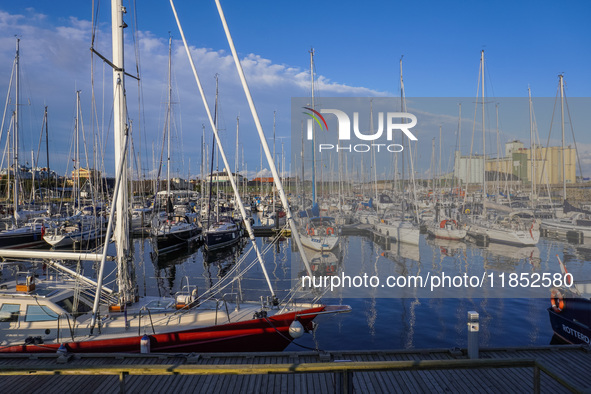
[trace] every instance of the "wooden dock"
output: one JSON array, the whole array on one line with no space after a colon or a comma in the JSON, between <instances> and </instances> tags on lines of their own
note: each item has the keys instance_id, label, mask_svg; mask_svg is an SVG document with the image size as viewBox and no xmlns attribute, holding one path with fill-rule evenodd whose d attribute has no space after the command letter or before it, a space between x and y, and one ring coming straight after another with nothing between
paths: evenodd
<instances>
[{"instance_id":1,"label":"wooden dock","mask_svg":"<svg viewBox=\"0 0 591 394\"><path fill-rule=\"evenodd\" d=\"M284 229L283 227L279 228L275 226L252 226L253 232L256 237L273 237L279 234L283 237L291 237L291 229Z\"/></svg>"},{"instance_id":2,"label":"wooden dock","mask_svg":"<svg viewBox=\"0 0 591 394\"><path fill-rule=\"evenodd\" d=\"M337 393L345 392L366 393L460 393L539 392L546 393L591 392L591 353L588 346L558 346L492 349L481 349L479 359L468 359L465 350L454 349L379 351L287 352L279 353L203 354L108 354L59 356L55 354L39 355L0 355L0 386L5 393L62 393L66 392L103 393L127 392L132 393Z\"/></svg>"},{"instance_id":3,"label":"wooden dock","mask_svg":"<svg viewBox=\"0 0 591 394\"><path fill-rule=\"evenodd\" d=\"M357 235L366 236L370 234L372 230L373 226L369 224L365 224L355 223L356 224L352 224L341 226L340 230L342 235Z\"/></svg>"}]
</instances>

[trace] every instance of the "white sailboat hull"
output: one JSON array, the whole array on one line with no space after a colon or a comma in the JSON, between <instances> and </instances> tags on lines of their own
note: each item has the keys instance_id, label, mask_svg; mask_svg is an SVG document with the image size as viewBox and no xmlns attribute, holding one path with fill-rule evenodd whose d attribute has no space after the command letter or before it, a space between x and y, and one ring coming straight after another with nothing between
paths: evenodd
<instances>
[{"instance_id":1,"label":"white sailboat hull","mask_svg":"<svg viewBox=\"0 0 591 394\"><path fill-rule=\"evenodd\" d=\"M313 236L305 234L300 235L301 241L304 246L317 251L329 251L335 249L339 243L340 237L331 235L327 236Z\"/></svg>"},{"instance_id":2,"label":"white sailboat hull","mask_svg":"<svg viewBox=\"0 0 591 394\"><path fill-rule=\"evenodd\" d=\"M92 228L87 230L76 232L72 232L64 234L45 234L44 239L47 243L54 247L61 247L73 245L76 242L80 242L91 241L95 240L100 237L102 233L101 229Z\"/></svg>"},{"instance_id":3,"label":"white sailboat hull","mask_svg":"<svg viewBox=\"0 0 591 394\"><path fill-rule=\"evenodd\" d=\"M435 238L451 240L462 240L466 237L467 233L465 227L461 225L457 225L456 220L445 220L440 223L432 222L427 225L427 232Z\"/></svg>"},{"instance_id":4,"label":"white sailboat hull","mask_svg":"<svg viewBox=\"0 0 591 394\"><path fill-rule=\"evenodd\" d=\"M577 225L573 223L569 220L543 220L541 224L541 228L547 230L561 232L565 233L568 231L575 231L582 232L584 237L591 237L591 226L583 226Z\"/></svg>"},{"instance_id":5,"label":"white sailboat hull","mask_svg":"<svg viewBox=\"0 0 591 394\"><path fill-rule=\"evenodd\" d=\"M503 228L487 228L477 225L471 225L467 231L468 235L476 236L481 235L486 235L491 242L520 246L533 246L538 244L540 236L540 230L533 228L529 230L514 230Z\"/></svg>"},{"instance_id":6,"label":"white sailboat hull","mask_svg":"<svg viewBox=\"0 0 591 394\"><path fill-rule=\"evenodd\" d=\"M409 223L406 222L390 221L388 223L384 223L380 222L375 224L375 228L377 232L390 238L394 239L398 242L410 244L415 245L419 245L420 235L420 230L416 227Z\"/></svg>"}]
</instances>

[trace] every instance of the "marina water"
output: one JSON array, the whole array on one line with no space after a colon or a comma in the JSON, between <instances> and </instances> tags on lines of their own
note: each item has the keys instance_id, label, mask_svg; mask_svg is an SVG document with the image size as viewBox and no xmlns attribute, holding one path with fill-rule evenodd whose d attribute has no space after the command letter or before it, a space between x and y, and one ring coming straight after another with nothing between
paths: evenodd
<instances>
[{"instance_id":1,"label":"marina water","mask_svg":"<svg viewBox=\"0 0 591 394\"><path fill-rule=\"evenodd\" d=\"M353 313L317 318L318 328L313 336L306 335L292 343L287 350L304 350L309 347L327 350L350 349L390 349L467 347L467 312L473 310L480 314L480 347L493 347L546 345L553 341L553 333L548 318L549 294L542 298L508 298L491 296L430 298L396 297L396 289L348 289L347 296L337 299L323 298L323 302L352 305ZM460 267L470 266L493 272L558 272L557 254L565 261L570 271L581 277L590 271L586 264L591 248L562 241L543 238L536 247L520 248L496 244L483 247L467 243L432 240L423 235L418 247L395 243L388 246L374 242L369 236L354 235L345 237L337 258L337 273L345 272L349 275L375 274L381 278L394 274L419 270L447 270L452 273ZM188 281L198 286L200 293L214 284L238 261L248 253L249 246L242 244L210 256L201 248L187 252L183 251L167 256L151 256L150 240L135 240L136 257L143 253L144 259L135 267L141 294L156 295L172 295ZM280 239L273 244L271 238L257 238L259 245L268 252L264 254L266 267L280 300L285 297L294 283L293 279L304 272L298 252L293 250L291 238ZM256 265L240 280L240 287L246 299L255 300L269 295L260 266ZM251 251L244 260L243 265L253 260L255 254ZM239 290L236 284L227 293Z\"/></svg>"}]
</instances>

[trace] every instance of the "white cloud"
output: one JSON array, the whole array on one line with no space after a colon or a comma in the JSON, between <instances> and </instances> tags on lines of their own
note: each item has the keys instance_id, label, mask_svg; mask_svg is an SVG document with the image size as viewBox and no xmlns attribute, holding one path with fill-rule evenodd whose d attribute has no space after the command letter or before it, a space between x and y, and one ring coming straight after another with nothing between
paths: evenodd
<instances>
[{"instance_id":1,"label":"white cloud","mask_svg":"<svg viewBox=\"0 0 591 394\"><path fill-rule=\"evenodd\" d=\"M22 150L36 149L44 105L49 105L50 127L50 144L55 154L68 155L72 132L72 120L75 115L75 90L81 90L82 108L88 145L93 138L90 133L98 127L111 128L111 69L94 56L95 107L99 117L91 123L91 58L89 48L91 44L91 22L73 17L53 21L31 8L22 15L0 11L0 53L3 59L13 59L15 47L14 34L21 36L21 61L23 73L23 98L31 100L29 130L23 130ZM137 82L130 78L126 79L129 115L134 121L134 135L142 135L133 145L140 150L145 171L152 170L152 142L158 163L165 112L168 51L168 40L144 30L136 34L140 48L142 88L141 94L143 113L138 115ZM227 51L190 47L212 111L214 104L215 83L213 75L220 74L220 100L225 130L221 130L222 140L233 167L235 116L241 114L241 143L253 168L259 159L259 141L231 55ZM279 64L255 54L247 54L241 61L267 136L271 134L273 110L278 112L278 135L289 134L290 100L292 96L308 96L310 88L308 71L287 65ZM201 125L208 123L185 52L179 40L174 40L173 45L174 104L176 131L174 139L176 163L170 168L186 175L190 158L193 173L198 171L200 157ZM361 95L382 96L385 93L334 82L323 76L317 76L317 88L325 96ZM110 28L100 24L96 37L95 48L107 58L111 58ZM135 57L130 34L131 29L126 29L126 70L131 74L136 74ZM0 92L6 92L11 71L11 60L0 63ZM113 173L112 146L106 146L106 173ZM112 131L103 131L100 138L112 137ZM63 172L64 163L54 162L59 172ZM206 127L206 141L211 141L210 127Z\"/></svg>"}]
</instances>

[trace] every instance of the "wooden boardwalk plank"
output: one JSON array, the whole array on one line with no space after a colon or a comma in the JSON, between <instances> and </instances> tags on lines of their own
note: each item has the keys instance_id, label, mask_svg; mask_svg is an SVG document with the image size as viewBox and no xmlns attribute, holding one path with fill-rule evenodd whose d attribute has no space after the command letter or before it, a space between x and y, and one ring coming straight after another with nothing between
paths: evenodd
<instances>
[{"instance_id":1,"label":"wooden boardwalk plank","mask_svg":"<svg viewBox=\"0 0 591 394\"><path fill-rule=\"evenodd\" d=\"M443 384L442 391L458 393L461 392L468 392L467 388L463 381L463 374L454 379L451 374L445 373L445 371L433 371L433 375L435 376L437 380ZM449 360L450 356L448 352L447 356L442 353L435 353L431 355L433 360ZM459 370L456 372L464 372Z\"/></svg>"},{"instance_id":2,"label":"wooden boardwalk plank","mask_svg":"<svg viewBox=\"0 0 591 394\"><path fill-rule=\"evenodd\" d=\"M208 391L209 387L212 383L215 377L215 375L208 375L202 383L201 387L200 388L201 390ZM205 365L216 365L220 364L220 358L215 357L217 358L205 359L203 360Z\"/></svg>"},{"instance_id":3,"label":"wooden boardwalk plank","mask_svg":"<svg viewBox=\"0 0 591 394\"><path fill-rule=\"evenodd\" d=\"M369 377L367 372L356 372L354 375L354 387L362 392L367 393L371 393L375 392L373 385ZM355 356L350 358L353 361L364 361L362 356Z\"/></svg>"},{"instance_id":4,"label":"wooden boardwalk plank","mask_svg":"<svg viewBox=\"0 0 591 394\"><path fill-rule=\"evenodd\" d=\"M423 392L492 393L512 391L527 392L533 389L533 368L519 368L403 371L360 371L353 374L354 390L359 393ZM338 372L305 374L276 374L264 375L126 376L126 386L129 392L145 393L194 392L298 393L334 392ZM481 358L498 360L518 358L537 359L580 388L591 388L588 367L591 363L591 354L580 347L547 347L536 348L480 350ZM104 393L119 392L118 376L0 376L1 392L20 393L61 393L70 391ZM314 352L290 353L239 355L202 355L197 364L210 366L236 364L296 364L321 361ZM373 361L402 360L455 360L447 350L402 350L398 351L341 351L332 353L332 360ZM148 365L162 364L181 365L187 363L184 355L147 355L138 357L133 355L122 356L100 355L95 356L75 355L63 367L73 366ZM36 369L42 365L57 366L55 357L37 356L33 358L0 356L0 367L8 365ZM567 390L545 373L541 373L541 387L543 393L561 393Z\"/></svg>"},{"instance_id":5,"label":"wooden boardwalk plank","mask_svg":"<svg viewBox=\"0 0 591 394\"><path fill-rule=\"evenodd\" d=\"M242 392L244 389L243 385L245 381L245 375L238 375L234 381L234 385L233 387L229 387L229 391L237 393L238 392ZM240 358L237 360L237 364L246 364L250 361L246 358Z\"/></svg>"},{"instance_id":6,"label":"wooden boardwalk plank","mask_svg":"<svg viewBox=\"0 0 591 394\"><path fill-rule=\"evenodd\" d=\"M443 371L433 371L438 381L442 383L445 387L441 387L441 391L457 393L464 393L473 392L475 388L468 389L465 380L466 380L462 370L458 370L453 372L455 372L457 376L454 378L452 374L446 373ZM440 353L433 354L433 359L438 360L448 360L449 356L444 355Z\"/></svg>"}]
</instances>

